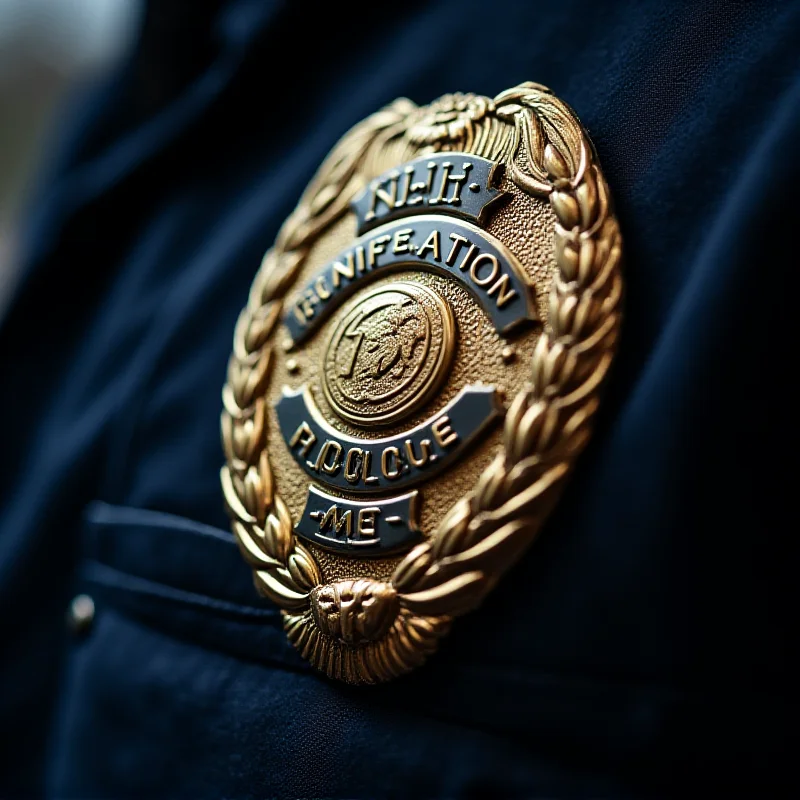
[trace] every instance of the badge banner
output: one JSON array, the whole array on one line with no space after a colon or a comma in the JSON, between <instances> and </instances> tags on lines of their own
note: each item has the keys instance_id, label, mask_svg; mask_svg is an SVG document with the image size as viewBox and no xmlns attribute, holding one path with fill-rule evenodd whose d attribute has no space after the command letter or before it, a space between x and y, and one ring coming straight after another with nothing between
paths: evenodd
<instances>
[{"instance_id":1,"label":"badge banner","mask_svg":"<svg viewBox=\"0 0 800 800\"><path fill-rule=\"evenodd\" d=\"M326 317L367 280L387 271L403 267L433 270L454 278L467 288L492 320L497 331L506 332L525 320L534 320L537 316L529 280L518 260L501 242L470 223L437 215L422 215L386 224L357 240L354 245L324 267L311 279L285 314L284 323L295 345L299 345L317 330Z\"/></svg>"},{"instance_id":2,"label":"badge banner","mask_svg":"<svg viewBox=\"0 0 800 800\"><path fill-rule=\"evenodd\" d=\"M361 556L384 556L400 548L406 548L418 540L417 514L418 492L414 491L399 496L363 502L330 495L310 484L305 507L295 529L297 534L326 548L347 553L356 553Z\"/></svg>"},{"instance_id":3,"label":"badge banner","mask_svg":"<svg viewBox=\"0 0 800 800\"><path fill-rule=\"evenodd\" d=\"M338 431L323 418L307 386L296 392L285 392L276 408L283 439L297 464L310 476L328 486L352 492L379 492L408 486L425 479L446 468L462 454L464 450L499 414L495 386L467 386L432 419L414 428L384 439L357 438Z\"/></svg>"},{"instance_id":4,"label":"badge banner","mask_svg":"<svg viewBox=\"0 0 800 800\"><path fill-rule=\"evenodd\" d=\"M352 208L358 219L358 233L362 234L369 229L399 217L427 212L448 213L463 217L478 224L484 220L490 204L508 197L507 193L501 192L492 185L496 180L496 173L503 171L496 162L463 152L450 152L422 157L404 164L402 168L389 170L371 182L367 188L351 202Z\"/></svg>"}]
</instances>

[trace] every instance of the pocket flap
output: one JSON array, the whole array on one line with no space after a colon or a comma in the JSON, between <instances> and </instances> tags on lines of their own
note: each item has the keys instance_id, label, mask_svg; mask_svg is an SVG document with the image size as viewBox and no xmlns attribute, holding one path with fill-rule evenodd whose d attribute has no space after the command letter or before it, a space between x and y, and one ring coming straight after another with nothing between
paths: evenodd
<instances>
[{"instance_id":1,"label":"pocket flap","mask_svg":"<svg viewBox=\"0 0 800 800\"><path fill-rule=\"evenodd\" d=\"M84 557L80 581L98 600L163 631L238 655L259 660L273 660L305 668L304 664L283 635L280 610L257 594L250 569L241 556L232 534L185 518L161 512L94 502L85 511Z\"/></svg>"}]
</instances>

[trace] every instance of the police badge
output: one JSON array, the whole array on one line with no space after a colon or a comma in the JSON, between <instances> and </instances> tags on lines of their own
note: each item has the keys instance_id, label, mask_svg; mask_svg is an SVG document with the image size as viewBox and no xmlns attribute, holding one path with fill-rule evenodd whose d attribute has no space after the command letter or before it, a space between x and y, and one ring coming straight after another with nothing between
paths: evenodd
<instances>
[{"instance_id":1,"label":"police badge","mask_svg":"<svg viewBox=\"0 0 800 800\"><path fill-rule=\"evenodd\" d=\"M352 683L384 682L422 664L456 617L476 607L536 536L587 438L618 337L622 291L620 235L605 183L587 135L572 111L542 86L527 82L492 99L455 93L422 108L400 99L353 128L333 149L263 260L236 329L223 400L222 431L227 463L220 474L235 537L253 572L258 591L281 607L288 637L301 654L329 676Z\"/></svg>"}]
</instances>

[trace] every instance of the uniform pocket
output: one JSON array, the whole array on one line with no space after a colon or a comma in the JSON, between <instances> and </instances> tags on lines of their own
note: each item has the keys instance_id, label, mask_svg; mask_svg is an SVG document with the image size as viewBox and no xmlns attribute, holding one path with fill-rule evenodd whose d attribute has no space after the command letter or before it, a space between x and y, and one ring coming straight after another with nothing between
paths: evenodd
<instances>
[{"instance_id":1,"label":"uniform pocket","mask_svg":"<svg viewBox=\"0 0 800 800\"><path fill-rule=\"evenodd\" d=\"M107 606L165 632L213 648L251 659L283 663L304 669L305 665L284 637L279 610L259 597L253 585L250 570L243 560L231 533L166 513L96 502L86 508L84 523L84 557L80 573L80 588L94 598L98 615Z\"/></svg>"}]
</instances>

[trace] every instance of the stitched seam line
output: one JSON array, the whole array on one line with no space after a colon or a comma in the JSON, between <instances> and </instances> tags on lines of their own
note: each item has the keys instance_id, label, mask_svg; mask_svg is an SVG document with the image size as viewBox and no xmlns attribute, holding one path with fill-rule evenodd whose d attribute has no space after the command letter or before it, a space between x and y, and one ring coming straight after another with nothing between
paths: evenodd
<instances>
[{"instance_id":1,"label":"stitched seam line","mask_svg":"<svg viewBox=\"0 0 800 800\"><path fill-rule=\"evenodd\" d=\"M235 547L236 543L232 534L190 519L163 512L111 504L100 501L94 501L86 508L85 517L88 522L101 526L126 525L153 528L161 528L167 531L190 533L213 538Z\"/></svg>"},{"instance_id":2,"label":"stitched seam line","mask_svg":"<svg viewBox=\"0 0 800 800\"><path fill-rule=\"evenodd\" d=\"M122 590L141 595L155 597L188 606L206 610L210 609L221 612L251 619L272 620L278 621L281 613L276 609L260 608L248 606L175 588L147 579L131 575L94 560L89 560L83 568L83 575L87 580L114 590Z\"/></svg>"}]
</instances>

